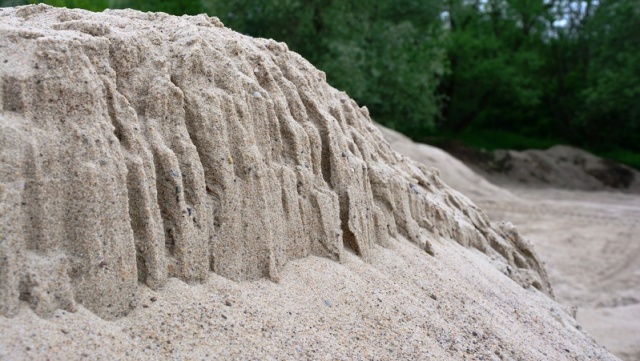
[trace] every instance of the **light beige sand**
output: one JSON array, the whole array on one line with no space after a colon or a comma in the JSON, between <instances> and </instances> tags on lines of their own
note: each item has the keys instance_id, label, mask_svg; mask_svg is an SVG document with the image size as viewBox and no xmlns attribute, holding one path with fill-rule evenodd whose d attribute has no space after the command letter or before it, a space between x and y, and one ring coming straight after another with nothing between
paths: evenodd
<instances>
[{"instance_id":1,"label":"light beige sand","mask_svg":"<svg viewBox=\"0 0 640 361\"><path fill-rule=\"evenodd\" d=\"M558 301L566 306L577 308L577 321L599 341L624 360L640 360L640 195L605 192L587 192L547 189L522 189L512 188L512 192L523 198L524 202L506 202L498 204L480 203L491 216L497 219L508 219L517 224L523 235L531 240L545 263Z\"/></svg>"},{"instance_id":2,"label":"light beige sand","mask_svg":"<svg viewBox=\"0 0 640 361\"><path fill-rule=\"evenodd\" d=\"M507 226L492 223L470 200L440 181L439 173L394 152L370 119L368 111L326 83L324 74L279 42L249 38L224 27L218 19L205 16L183 17L123 10L100 13L39 6L0 9L1 106L0 217L6 226L0 256L6 260L0 268L0 314L12 316L23 300L45 318L58 308L73 311L80 304L103 318L118 319L137 307L139 282L157 290L172 276L192 284L204 280L210 271L233 280L268 278L277 283L280 269L289 261L313 255L340 261L348 249L368 261L374 245L384 246L390 237L403 236L433 255L432 244L441 237L484 252L517 283L551 293L547 277L530 246Z\"/></svg>"},{"instance_id":3,"label":"light beige sand","mask_svg":"<svg viewBox=\"0 0 640 361\"><path fill-rule=\"evenodd\" d=\"M0 359L402 359L605 360L614 358L584 332L553 298L547 275L531 246L510 223L494 223L467 197L443 183L437 171L393 152L365 110L325 82L324 74L279 42L246 37L225 28L216 17L180 17L132 11L109 11L101 14L40 6L0 9L0 233ZM486 193L500 190L485 182Z\"/></svg>"},{"instance_id":4,"label":"light beige sand","mask_svg":"<svg viewBox=\"0 0 640 361\"><path fill-rule=\"evenodd\" d=\"M212 274L205 283L194 287L172 278L162 291L143 290L141 307L119 321L104 321L82 308L76 314L58 310L52 319L42 319L25 306L11 322L0 322L3 346L0 350L0 358L22 358L50 356L52 360L81 359L83 352L92 358L161 359L262 359L393 360L404 359L451 360L613 360L577 328L574 320L554 302L533 288L523 289L492 267L482 253L469 251L454 243L446 242L435 244L436 251L441 257L433 258L406 240L392 240L389 248L377 248L371 264L349 253L342 264L314 256L289 263L283 270L279 285L266 280L234 282Z\"/></svg>"},{"instance_id":5,"label":"light beige sand","mask_svg":"<svg viewBox=\"0 0 640 361\"><path fill-rule=\"evenodd\" d=\"M640 360L640 194L609 191L580 191L554 188L548 183L544 184L530 175L526 186L508 176L495 175L491 178L501 184L500 188L490 183L456 159L436 148L411 142L408 138L388 129L381 129L396 150L426 164L437 164L445 181L469 196L495 220L504 219L515 223L524 237L531 240L546 266L557 300L568 309L576 313L578 322L600 342L622 359L631 361ZM579 169L545 172L555 181L554 187L570 186L605 188ZM595 165L600 161L580 151L570 156L572 149L562 148L556 150L563 158L586 157ZM520 168L517 173L521 175L539 172L536 164L530 164L531 169ZM543 155L537 154L548 162L555 163L548 152Z\"/></svg>"}]
</instances>

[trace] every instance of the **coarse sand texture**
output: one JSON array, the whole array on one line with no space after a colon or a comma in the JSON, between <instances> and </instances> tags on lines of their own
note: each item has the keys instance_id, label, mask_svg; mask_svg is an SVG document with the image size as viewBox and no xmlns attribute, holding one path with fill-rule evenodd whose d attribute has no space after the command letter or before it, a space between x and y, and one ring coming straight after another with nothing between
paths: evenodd
<instances>
[{"instance_id":1,"label":"coarse sand texture","mask_svg":"<svg viewBox=\"0 0 640 361\"><path fill-rule=\"evenodd\" d=\"M370 118L366 109L326 83L325 75L280 42L244 36L224 27L217 18L203 15L177 17L164 14L122 10L97 13L38 5L0 9L0 323L5 331L13 318L23 319L25 303L38 317L47 320L63 311L76 312L86 322L113 322L140 314L143 294L175 288L179 280L201 293L211 278L251 288L268 278L276 288L290 266L309 258L337 265L353 262L374 263L394 248L398 240L409 240L423 262L441 262L463 251L494 265L487 274L527 288L512 292L534 292L553 305L551 289L544 269L531 247L509 223L493 223L469 199L441 182L438 172L394 152ZM570 351L607 354L573 328L584 347Z\"/></svg>"}]
</instances>

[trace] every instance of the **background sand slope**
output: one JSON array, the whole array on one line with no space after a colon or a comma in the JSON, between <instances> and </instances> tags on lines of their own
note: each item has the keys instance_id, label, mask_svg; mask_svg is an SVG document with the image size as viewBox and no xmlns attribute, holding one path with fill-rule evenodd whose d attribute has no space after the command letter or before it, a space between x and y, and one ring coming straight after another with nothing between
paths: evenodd
<instances>
[{"instance_id":1,"label":"background sand slope","mask_svg":"<svg viewBox=\"0 0 640 361\"><path fill-rule=\"evenodd\" d=\"M450 155L435 147L414 143L406 137L391 130L380 127L385 136L396 150L416 160L440 168L443 180L470 197L495 220L508 220L516 224L523 236L531 241L546 266L556 298L563 305L577 314L577 320L590 334L624 360L640 360L640 196L636 192L638 178L633 178L625 192L613 190L584 171L584 167L575 165L572 169L562 169L566 159L588 159L595 170L602 162L593 156L571 148L558 148L550 152L534 152L535 161L527 158L528 152L511 152L519 157L513 166L519 169L512 172L488 174L482 171L482 167L474 167L481 175ZM600 189L589 191L560 189L571 186ZM488 176L502 187L488 182L483 176ZM540 167L541 162L555 166ZM565 159L556 161L554 155Z\"/></svg>"}]
</instances>

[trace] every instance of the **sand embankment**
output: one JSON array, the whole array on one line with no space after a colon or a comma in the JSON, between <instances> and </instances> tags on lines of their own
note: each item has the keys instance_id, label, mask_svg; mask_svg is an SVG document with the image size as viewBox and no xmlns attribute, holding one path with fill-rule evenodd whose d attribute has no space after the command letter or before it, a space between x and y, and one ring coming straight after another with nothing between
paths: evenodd
<instances>
[{"instance_id":1,"label":"sand embankment","mask_svg":"<svg viewBox=\"0 0 640 361\"><path fill-rule=\"evenodd\" d=\"M579 359L612 359L552 299L547 276L531 247L509 223L492 223L473 202L441 181L438 172L394 152L370 119L367 110L327 84L324 75L281 43L243 36L223 27L218 19L205 16L181 17L132 11L89 12L38 6L0 9L1 112L0 123L0 218L3 224L0 251L0 356L8 358L173 358L218 357L368 359L426 358Z\"/></svg>"}]
</instances>

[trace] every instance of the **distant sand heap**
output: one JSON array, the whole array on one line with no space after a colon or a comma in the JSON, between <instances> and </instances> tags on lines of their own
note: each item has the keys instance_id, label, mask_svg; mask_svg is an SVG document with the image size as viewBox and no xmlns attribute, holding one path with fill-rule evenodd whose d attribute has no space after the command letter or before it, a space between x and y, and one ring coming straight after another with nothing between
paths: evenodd
<instances>
[{"instance_id":1,"label":"distant sand heap","mask_svg":"<svg viewBox=\"0 0 640 361\"><path fill-rule=\"evenodd\" d=\"M517 180L520 184L525 184L572 189L591 190L620 190L635 193L640 193L640 173L632 168L593 155L585 151L568 146L557 145L545 150L528 150L524 151L502 150L494 151L492 167L487 170L495 174L494 178L500 177Z\"/></svg>"},{"instance_id":2,"label":"distant sand heap","mask_svg":"<svg viewBox=\"0 0 640 361\"><path fill-rule=\"evenodd\" d=\"M466 163L476 173L495 184L509 186L548 188L562 188L570 190L601 191L611 191L640 194L640 172L632 168L592 154L580 149L564 145L556 145L544 150L526 150L522 151L508 150L479 151L453 143L445 145L448 152ZM457 184L451 184L455 189Z\"/></svg>"},{"instance_id":3,"label":"distant sand heap","mask_svg":"<svg viewBox=\"0 0 640 361\"><path fill-rule=\"evenodd\" d=\"M39 6L0 9L0 145L0 314L10 317L18 312L20 301L27 301L38 315L46 317L59 308L73 312L79 303L104 319L120 318L136 307L139 282L157 290L172 276L193 284L205 279L209 271L237 281L267 277L277 282L280 270L288 261L314 255L340 261L349 249L368 261L376 244L385 246L389 238L401 234L431 254L433 242L455 242L481 251L497 261L496 265L518 283L551 293L547 277L532 249L509 224L494 224L469 200L440 181L438 173L393 152L371 120L367 110L326 83L325 75L281 43L243 36L225 28L218 19L205 16L183 17L128 11L108 11L98 14Z\"/></svg>"}]
</instances>

